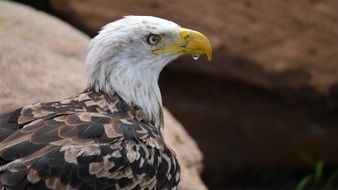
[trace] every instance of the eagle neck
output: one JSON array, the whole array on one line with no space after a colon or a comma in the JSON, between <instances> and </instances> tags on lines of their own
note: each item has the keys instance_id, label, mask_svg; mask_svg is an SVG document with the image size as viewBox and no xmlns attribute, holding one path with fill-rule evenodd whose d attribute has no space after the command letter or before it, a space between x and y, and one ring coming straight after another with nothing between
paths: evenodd
<instances>
[{"instance_id":1,"label":"eagle neck","mask_svg":"<svg viewBox=\"0 0 338 190\"><path fill-rule=\"evenodd\" d=\"M112 97L117 94L130 108L138 107L141 114L137 114L139 119L151 124L156 128L160 129L163 128L163 111L161 93L159 88L158 83L159 72L155 72L149 69L139 69L127 70L126 67L118 67L116 64L113 68L114 64L103 64L96 72L90 73L88 85L88 89L89 88L97 92L102 91Z\"/></svg>"}]
</instances>

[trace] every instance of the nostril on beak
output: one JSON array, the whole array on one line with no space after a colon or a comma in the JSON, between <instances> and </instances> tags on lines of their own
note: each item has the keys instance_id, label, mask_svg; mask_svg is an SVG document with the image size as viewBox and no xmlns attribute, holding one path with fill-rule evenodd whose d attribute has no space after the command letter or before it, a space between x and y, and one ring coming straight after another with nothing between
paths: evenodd
<instances>
[{"instance_id":1,"label":"nostril on beak","mask_svg":"<svg viewBox=\"0 0 338 190\"><path fill-rule=\"evenodd\" d=\"M190 34L186 34L183 38L185 40L191 39L189 38L191 37Z\"/></svg>"}]
</instances>

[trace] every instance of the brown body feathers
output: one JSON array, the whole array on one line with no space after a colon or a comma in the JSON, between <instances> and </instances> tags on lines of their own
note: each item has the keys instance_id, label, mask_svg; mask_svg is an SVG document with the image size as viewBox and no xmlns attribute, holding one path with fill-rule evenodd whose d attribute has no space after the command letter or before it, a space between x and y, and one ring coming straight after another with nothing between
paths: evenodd
<instances>
[{"instance_id":1,"label":"brown body feathers","mask_svg":"<svg viewBox=\"0 0 338 190\"><path fill-rule=\"evenodd\" d=\"M15 190L26 189L36 190L45 189L125 189L176 189L180 176L180 169L174 154L165 144L160 130L154 126L152 122L144 122L142 114L137 106L128 106L117 94L110 96L101 92L86 91L75 97L56 102L34 104L0 116L0 183L3 189L11 189Z\"/></svg>"}]
</instances>

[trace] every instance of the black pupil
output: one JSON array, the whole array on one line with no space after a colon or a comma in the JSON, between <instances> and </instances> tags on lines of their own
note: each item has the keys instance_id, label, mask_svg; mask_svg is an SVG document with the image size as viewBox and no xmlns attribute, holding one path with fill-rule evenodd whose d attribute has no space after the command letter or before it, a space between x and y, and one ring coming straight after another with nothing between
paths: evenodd
<instances>
[{"instance_id":1,"label":"black pupil","mask_svg":"<svg viewBox=\"0 0 338 190\"><path fill-rule=\"evenodd\" d=\"M159 39L159 36L157 35L151 35L149 38L149 43L154 44L158 43Z\"/></svg>"}]
</instances>

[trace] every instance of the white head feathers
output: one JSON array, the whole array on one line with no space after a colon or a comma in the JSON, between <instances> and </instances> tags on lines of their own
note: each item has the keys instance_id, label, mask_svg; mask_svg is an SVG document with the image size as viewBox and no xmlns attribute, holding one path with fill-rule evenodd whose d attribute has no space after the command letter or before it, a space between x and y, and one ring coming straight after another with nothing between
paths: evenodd
<instances>
[{"instance_id":1,"label":"white head feathers","mask_svg":"<svg viewBox=\"0 0 338 190\"><path fill-rule=\"evenodd\" d=\"M108 24L101 30L97 36L92 39L89 47L89 51L87 56L86 63L89 76L88 87L97 91L103 91L109 94L117 92L122 99L130 105L135 104L141 108L148 119L159 123L162 106L161 95L158 84L158 78L161 71L165 65L179 56L178 54L165 54L155 55L151 52L162 44L166 44L166 41L153 45L146 41L150 34L166 35L164 39L169 41L178 37L180 27L176 24L170 21L154 17L146 16L129 16L119 20Z\"/></svg>"}]
</instances>

